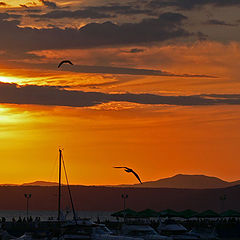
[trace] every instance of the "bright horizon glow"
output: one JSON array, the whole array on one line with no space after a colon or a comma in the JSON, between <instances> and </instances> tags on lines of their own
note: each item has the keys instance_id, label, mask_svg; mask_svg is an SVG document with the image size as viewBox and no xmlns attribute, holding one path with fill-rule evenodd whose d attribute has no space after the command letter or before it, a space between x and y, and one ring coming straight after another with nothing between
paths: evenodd
<instances>
[{"instance_id":1,"label":"bright horizon glow","mask_svg":"<svg viewBox=\"0 0 240 240\"><path fill-rule=\"evenodd\" d=\"M7 4L11 7L21 7L20 5L24 4L23 5L27 4L25 5L29 6L40 6L43 4L39 3L39 1L36 1L36 5L34 3L33 5L31 1L21 0L7 0Z\"/></svg>"},{"instance_id":2,"label":"bright horizon glow","mask_svg":"<svg viewBox=\"0 0 240 240\"><path fill-rule=\"evenodd\" d=\"M9 83L20 83L20 80L16 77L1 76L0 77L0 82Z\"/></svg>"},{"instance_id":3,"label":"bright horizon glow","mask_svg":"<svg viewBox=\"0 0 240 240\"><path fill-rule=\"evenodd\" d=\"M57 181L58 147L64 147L64 156L71 185L72 184L97 185L132 184L137 181L130 175L112 168L116 165L124 165L135 169L141 177L142 181L151 181L181 173L192 174L201 174L218 177L225 180L232 181L238 179L238 145L240 133L238 127L240 123L239 106L198 107L194 108L190 107L146 106L135 106L135 108L119 108L117 102L116 109L112 104L108 110L106 105L95 109L89 108L82 108L31 106L5 105L1 110L0 115L6 117L0 124L1 132L0 137L1 141L0 150L2 161L0 176L0 183L19 184L26 182L41 181ZM203 118L199 121L199 113ZM227 158L228 165L224 164ZM198 154L200 150L202 154Z\"/></svg>"}]
</instances>

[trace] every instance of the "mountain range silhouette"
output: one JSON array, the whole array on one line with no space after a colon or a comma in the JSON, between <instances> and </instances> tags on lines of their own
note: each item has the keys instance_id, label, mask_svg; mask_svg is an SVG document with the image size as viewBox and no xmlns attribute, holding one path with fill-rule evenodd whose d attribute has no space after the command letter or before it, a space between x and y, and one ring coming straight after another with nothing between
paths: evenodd
<instances>
[{"instance_id":1,"label":"mountain range silhouette","mask_svg":"<svg viewBox=\"0 0 240 240\"><path fill-rule=\"evenodd\" d=\"M177 174L177 175L170 177L161 179L154 181L149 181L145 182L142 184L136 184L132 185L133 187L154 188L172 188L191 189L205 189L218 188L222 188L234 186L240 184L240 180L230 182L222 180L222 179L215 177L203 175L195 175ZM125 185L120 185L123 186Z\"/></svg>"},{"instance_id":2,"label":"mountain range silhouette","mask_svg":"<svg viewBox=\"0 0 240 240\"><path fill-rule=\"evenodd\" d=\"M238 185L240 185L240 180L229 182L230 181L225 181L217 177L208 176L204 175L192 175L182 174L178 174L171 177L165 178L160 179L155 181L147 181L142 183L144 184L134 184L110 185L107 186L111 187L128 187L155 188L170 188L191 189L207 189L224 188L233 186ZM57 182L37 181L33 182L27 183L22 184L22 186L57 186L58 184ZM7 184L1 184L4 185L9 185ZM13 184L8 184L11 185Z\"/></svg>"}]
</instances>

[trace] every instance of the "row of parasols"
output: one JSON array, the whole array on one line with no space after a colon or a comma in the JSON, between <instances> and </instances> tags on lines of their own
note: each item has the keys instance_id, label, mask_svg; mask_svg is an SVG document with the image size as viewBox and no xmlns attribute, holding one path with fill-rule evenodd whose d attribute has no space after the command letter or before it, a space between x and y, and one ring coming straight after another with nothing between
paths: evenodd
<instances>
[{"instance_id":1,"label":"row of parasols","mask_svg":"<svg viewBox=\"0 0 240 240\"><path fill-rule=\"evenodd\" d=\"M223 217L236 218L240 217L240 212L233 210L228 210L221 213L217 213L217 212L211 210L207 210L202 212L197 212L193 210L189 209L182 211L178 212L171 209L168 209L158 212L154 210L150 209L146 209L142 211L138 212L128 208L128 209L113 213L111 216L115 217L124 218L124 217L129 218L150 218L163 217L167 217L171 218L172 217L176 217L188 219L193 218L219 218Z\"/></svg>"}]
</instances>

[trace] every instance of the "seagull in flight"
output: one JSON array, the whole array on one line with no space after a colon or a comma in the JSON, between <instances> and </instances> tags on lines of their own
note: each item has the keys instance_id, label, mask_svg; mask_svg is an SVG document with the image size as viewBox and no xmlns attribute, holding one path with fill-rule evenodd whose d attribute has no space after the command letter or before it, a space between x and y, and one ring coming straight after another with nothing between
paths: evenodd
<instances>
[{"instance_id":1,"label":"seagull in flight","mask_svg":"<svg viewBox=\"0 0 240 240\"><path fill-rule=\"evenodd\" d=\"M141 180L139 176L133 169L126 167L113 167L116 168L123 168L125 172L129 173L133 173L140 183L142 184Z\"/></svg>"},{"instance_id":2,"label":"seagull in flight","mask_svg":"<svg viewBox=\"0 0 240 240\"><path fill-rule=\"evenodd\" d=\"M67 63L68 64L73 65L73 63L69 60L64 60L60 62L58 66L59 69L63 64Z\"/></svg>"}]
</instances>

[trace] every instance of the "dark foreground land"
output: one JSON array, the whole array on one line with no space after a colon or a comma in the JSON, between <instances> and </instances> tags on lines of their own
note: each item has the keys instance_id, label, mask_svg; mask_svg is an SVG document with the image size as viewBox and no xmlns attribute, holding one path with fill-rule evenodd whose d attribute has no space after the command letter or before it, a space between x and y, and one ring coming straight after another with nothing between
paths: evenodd
<instances>
[{"instance_id":1,"label":"dark foreground land","mask_svg":"<svg viewBox=\"0 0 240 240\"><path fill-rule=\"evenodd\" d=\"M240 185L231 187L214 189L183 189L161 188L130 188L82 186L71 186L73 198L76 210L81 211L116 211L123 208L123 200L120 196L124 193L129 195L128 199L126 201L126 207L139 211L148 208L158 211L170 208L179 211L187 209L192 209L196 211L203 211L209 209L220 212L226 209L232 209L240 211ZM29 208L32 210L57 210L58 190L56 186L47 187L35 186L0 186L0 210L26 210L26 200L24 196L25 193L31 193L32 197L29 201ZM63 187L62 192L62 208L65 209L70 206L69 196L66 187ZM226 200L222 201L220 199L222 195L226 195Z\"/></svg>"},{"instance_id":2,"label":"dark foreground land","mask_svg":"<svg viewBox=\"0 0 240 240\"><path fill-rule=\"evenodd\" d=\"M232 218L233 219L224 219L208 220L204 219L198 220L187 220L179 222L180 223L187 228L188 232L192 229L206 230L215 231L219 239L240 239L240 220ZM21 237L25 232L30 232L34 233L39 236L49 236L53 235L58 232L59 227L59 223L56 221L33 221L29 222L23 221L19 222L19 221L14 222L1 222L2 229L7 231L10 234L15 237ZM117 222L112 222L108 221L100 222L104 224L116 234L119 233L123 222L115 221ZM159 220L152 220L147 223L157 230L159 224ZM139 220L138 222L134 222L134 224L143 224ZM133 224L131 221L126 224ZM170 219L165 221L174 221ZM173 222L177 223L176 221Z\"/></svg>"}]
</instances>

